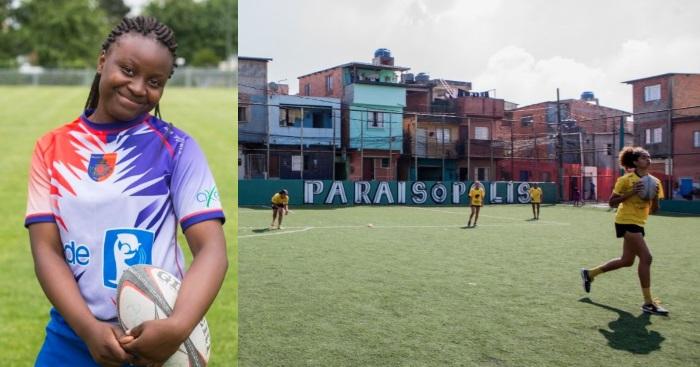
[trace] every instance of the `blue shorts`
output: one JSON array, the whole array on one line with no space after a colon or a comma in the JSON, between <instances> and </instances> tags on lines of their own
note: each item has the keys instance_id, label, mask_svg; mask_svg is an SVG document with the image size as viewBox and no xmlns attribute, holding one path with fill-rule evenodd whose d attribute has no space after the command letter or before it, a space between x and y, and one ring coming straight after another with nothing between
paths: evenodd
<instances>
[{"instance_id":1,"label":"blue shorts","mask_svg":"<svg viewBox=\"0 0 700 367\"><path fill-rule=\"evenodd\" d=\"M71 367L76 366L84 367L100 366L92 359L87 346L83 341L70 327L60 314L53 307L50 312L50 320L46 328L46 337L35 363L35 367L55 366L58 367Z\"/></svg>"}]
</instances>

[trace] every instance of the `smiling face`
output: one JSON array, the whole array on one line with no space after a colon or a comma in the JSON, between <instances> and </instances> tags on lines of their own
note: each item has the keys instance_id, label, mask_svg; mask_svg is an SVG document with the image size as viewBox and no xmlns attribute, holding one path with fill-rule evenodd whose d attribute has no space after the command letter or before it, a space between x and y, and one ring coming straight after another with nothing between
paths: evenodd
<instances>
[{"instance_id":1,"label":"smiling face","mask_svg":"<svg viewBox=\"0 0 700 367\"><path fill-rule=\"evenodd\" d=\"M100 123L108 123L131 120L142 114L151 111L158 103L162 95L166 83L171 73L173 62L173 57L169 50L155 38L132 33L128 33L119 37L99 59L97 71L100 75L99 92L99 101L94 113L90 117L92 121Z\"/></svg>"}]
</instances>

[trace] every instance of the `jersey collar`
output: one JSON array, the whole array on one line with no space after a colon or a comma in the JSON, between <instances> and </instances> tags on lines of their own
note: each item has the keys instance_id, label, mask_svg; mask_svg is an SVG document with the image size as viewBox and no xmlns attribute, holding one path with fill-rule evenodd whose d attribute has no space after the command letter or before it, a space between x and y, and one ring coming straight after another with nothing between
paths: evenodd
<instances>
[{"instance_id":1,"label":"jersey collar","mask_svg":"<svg viewBox=\"0 0 700 367\"><path fill-rule=\"evenodd\" d=\"M146 113L139 115L133 119L126 121L120 121L106 124L102 123L96 123L90 120L88 116L92 115L95 109L86 109L80 117L81 121L85 124L91 129L101 131L119 131L128 129L137 125L141 123L149 117L148 113Z\"/></svg>"}]
</instances>

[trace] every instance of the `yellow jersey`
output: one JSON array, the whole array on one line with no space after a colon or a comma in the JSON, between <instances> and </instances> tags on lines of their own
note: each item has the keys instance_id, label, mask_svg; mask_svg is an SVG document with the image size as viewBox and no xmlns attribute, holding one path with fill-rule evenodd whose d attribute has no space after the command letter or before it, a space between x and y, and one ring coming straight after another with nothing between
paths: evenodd
<instances>
[{"instance_id":1,"label":"yellow jersey","mask_svg":"<svg viewBox=\"0 0 700 367\"><path fill-rule=\"evenodd\" d=\"M531 198L531 203L541 203L542 195L542 190L540 187L534 188L536 187L531 187L529 190L529 194Z\"/></svg>"},{"instance_id":2,"label":"yellow jersey","mask_svg":"<svg viewBox=\"0 0 700 367\"><path fill-rule=\"evenodd\" d=\"M271 199L271 202L274 204L279 205L284 204L282 205L287 205L289 200L289 195L285 195L284 199L279 193L275 193Z\"/></svg>"},{"instance_id":3,"label":"yellow jersey","mask_svg":"<svg viewBox=\"0 0 700 367\"><path fill-rule=\"evenodd\" d=\"M624 224L632 224L640 226L644 226L649 214L649 210L652 202L647 200L643 200L636 194L619 204L615 219L615 223ZM614 187L613 193L619 195L624 195L633 191L634 185L641 179L634 171L618 178ZM663 187L659 179L654 177L658 186L658 199L664 199Z\"/></svg>"},{"instance_id":4,"label":"yellow jersey","mask_svg":"<svg viewBox=\"0 0 700 367\"><path fill-rule=\"evenodd\" d=\"M485 192L483 188L471 188L468 195L470 199L470 205L475 206L483 206L482 202L484 198L485 194Z\"/></svg>"}]
</instances>

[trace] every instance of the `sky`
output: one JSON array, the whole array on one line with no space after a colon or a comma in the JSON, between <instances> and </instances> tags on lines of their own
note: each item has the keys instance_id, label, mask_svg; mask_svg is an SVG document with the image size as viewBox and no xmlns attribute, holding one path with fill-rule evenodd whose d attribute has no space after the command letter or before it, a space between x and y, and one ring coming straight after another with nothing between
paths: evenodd
<instances>
[{"instance_id":1,"label":"sky","mask_svg":"<svg viewBox=\"0 0 700 367\"><path fill-rule=\"evenodd\" d=\"M390 48L396 65L409 67L414 74L424 72L435 78L472 82L472 91L495 90L495 96L522 106L556 99L556 88L560 88L560 99L579 98L583 91L592 91L602 105L632 112L632 87L621 82L671 72L700 74L700 27L697 23L700 1L682 0L591 0L585 1L513 0L239 0L239 56L273 58L268 67L268 81L290 84L290 94L298 93L298 76L349 62L370 62L377 48Z\"/></svg>"}]
</instances>

